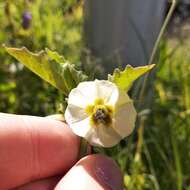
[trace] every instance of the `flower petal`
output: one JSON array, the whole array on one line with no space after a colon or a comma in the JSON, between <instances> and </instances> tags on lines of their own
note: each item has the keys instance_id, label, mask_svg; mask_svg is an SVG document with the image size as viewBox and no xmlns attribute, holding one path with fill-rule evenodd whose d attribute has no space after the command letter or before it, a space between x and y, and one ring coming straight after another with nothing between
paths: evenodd
<instances>
[{"instance_id":1,"label":"flower petal","mask_svg":"<svg viewBox=\"0 0 190 190\"><path fill-rule=\"evenodd\" d=\"M86 112L85 113L84 109L71 104L68 104L67 108L65 112L65 120L66 120L68 124L72 124L73 123L78 122L87 118L88 116Z\"/></svg>"},{"instance_id":2,"label":"flower petal","mask_svg":"<svg viewBox=\"0 0 190 190\"><path fill-rule=\"evenodd\" d=\"M100 141L93 145L99 146L106 147L111 147L117 144L122 138L111 126L105 126L101 125L103 126L96 127L96 133L99 140Z\"/></svg>"},{"instance_id":3,"label":"flower petal","mask_svg":"<svg viewBox=\"0 0 190 190\"><path fill-rule=\"evenodd\" d=\"M97 97L97 90L95 82L91 81L88 81L84 82L79 83L78 87L77 85L77 91L78 89L83 96L84 98L85 96L86 105L93 104L95 100Z\"/></svg>"},{"instance_id":4,"label":"flower petal","mask_svg":"<svg viewBox=\"0 0 190 190\"><path fill-rule=\"evenodd\" d=\"M105 126L101 125L103 126L91 126L91 129L88 131L84 137L91 145L101 147L111 147L117 144L122 138L119 134L117 134L115 130L111 127Z\"/></svg>"},{"instance_id":5,"label":"flower petal","mask_svg":"<svg viewBox=\"0 0 190 190\"><path fill-rule=\"evenodd\" d=\"M129 97L125 91L118 89L118 94L117 99L116 101L114 97L110 99L109 103L112 104L115 102L115 104L114 104L116 108L121 106L121 105L125 104L129 102L133 102L132 101Z\"/></svg>"},{"instance_id":6,"label":"flower petal","mask_svg":"<svg viewBox=\"0 0 190 190\"><path fill-rule=\"evenodd\" d=\"M123 138L130 135L133 130L135 126L136 114L137 116L137 114L132 101L123 105L118 108L114 117L114 123L113 127L119 135L120 134Z\"/></svg>"},{"instance_id":7,"label":"flower petal","mask_svg":"<svg viewBox=\"0 0 190 190\"><path fill-rule=\"evenodd\" d=\"M90 118L88 117L80 121L73 123L68 123L72 130L75 134L81 137L84 137L86 140L86 137L90 134L92 129L94 128L90 126Z\"/></svg>"},{"instance_id":8,"label":"flower petal","mask_svg":"<svg viewBox=\"0 0 190 190\"><path fill-rule=\"evenodd\" d=\"M100 98L104 99L105 103L107 103L112 96L115 97L115 101L117 101L118 97L118 89L116 85L108 81L104 80L95 80L95 82L97 90L97 97Z\"/></svg>"},{"instance_id":9,"label":"flower petal","mask_svg":"<svg viewBox=\"0 0 190 190\"><path fill-rule=\"evenodd\" d=\"M76 88L72 90L69 95L68 100L68 105L75 105L76 107L85 108L88 104L88 100L87 102L86 98L78 88Z\"/></svg>"}]
</instances>

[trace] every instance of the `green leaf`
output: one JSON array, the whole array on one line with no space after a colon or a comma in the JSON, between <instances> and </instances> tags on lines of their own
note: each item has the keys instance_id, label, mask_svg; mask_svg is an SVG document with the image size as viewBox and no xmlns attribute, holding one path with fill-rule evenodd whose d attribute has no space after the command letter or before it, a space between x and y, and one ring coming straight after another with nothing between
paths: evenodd
<instances>
[{"instance_id":1,"label":"green leaf","mask_svg":"<svg viewBox=\"0 0 190 190\"><path fill-rule=\"evenodd\" d=\"M87 79L86 75L82 74L82 72L75 69L73 64L68 63L64 58L57 53L50 50L42 51L38 53L33 53L26 49L25 47L21 48L11 48L5 47L6 51L20 62L23 64L33 72L49 83L55 87L60 90L67 96L71 90L77 86L79 82L83 81Z\"/></svg>"},{"instance_id":2,"label":"green leaf","mask_svg":"<svg viewBox=\"0 0 190 190\"><path fill-rule=\"evenodd\" d=\"M68 63L65 63L62 67L63 72L64 80L66 87L67 88L69 92L78 85L81 81L85 81L87 80L87 76L82 73L81 71L77 71L74 67L74 65L67 62Z\"/></svg>"},{"instance_id":3,"label":"green leaf","mask_svg":"<svg viewBox=\"0 0 190 190\"><path fill-rule=\"evenodd\" d=\"M66 62L65 58L61 55L60 55L55 51L51 51L50 49L46 48L45 50L50 58L53 60L54 60L59 63L65 63Z\"/></svg>"},{"instance_id":4,"label":"green leaf","mask_svg":"<svg viewBox=\"0 0 190 190\"><path fill-rule=\"evenodd\" d=\"M127 91L129 90L135 80L144 74L152 69L155 65L153 63L152 65L148 65L139 67L135 67L135 68L130 65L127 65L125 69L122 71L118 70L120 69L115 69L113 75L108 75L108 80L114 83L121 89Z\"/></svg>"}]
</instances>

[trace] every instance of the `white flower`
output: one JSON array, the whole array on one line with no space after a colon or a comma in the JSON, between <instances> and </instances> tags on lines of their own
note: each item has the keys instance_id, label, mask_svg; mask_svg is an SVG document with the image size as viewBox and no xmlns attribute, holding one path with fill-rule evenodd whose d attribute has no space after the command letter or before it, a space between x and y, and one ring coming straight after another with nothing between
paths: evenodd
<instances>
[{"instance_id":1,"label":"white flower","mask_svg":"<svg viewBox=\"0 0 190 190\"><path fill-rule=\"evenodd\" d=\"M66 121L76 135L83 137L92 145L97 146L110 147L115 145L122 139L131 134L135 126L136 112L132 100L128 97L127 93L119 89L114 83L104 80L97 80L93 81L83 82L70 92L68 99L68 105L65 114L65 119Z\"/></svg>"}]
</instances>

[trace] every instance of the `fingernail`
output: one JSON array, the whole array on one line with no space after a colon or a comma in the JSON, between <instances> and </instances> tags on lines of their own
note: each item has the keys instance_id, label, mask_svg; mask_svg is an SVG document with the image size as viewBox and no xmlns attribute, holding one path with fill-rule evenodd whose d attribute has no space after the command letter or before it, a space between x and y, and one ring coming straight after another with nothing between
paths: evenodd
<instances>
[{"instance_id":1,"label":"fingernail","mask_svg":"<svg viewBox=\"0 0 190 190\"><path fill-rule=\"evenodd\" d=\"M105 157L102 159L98 159L95 164L96 174L97 177L100 182L106 186L108 190L123 190L123 180L122 175L119 169L119 168L115 162L109 158L105 158Z\"/></svg>"}]
</instances>

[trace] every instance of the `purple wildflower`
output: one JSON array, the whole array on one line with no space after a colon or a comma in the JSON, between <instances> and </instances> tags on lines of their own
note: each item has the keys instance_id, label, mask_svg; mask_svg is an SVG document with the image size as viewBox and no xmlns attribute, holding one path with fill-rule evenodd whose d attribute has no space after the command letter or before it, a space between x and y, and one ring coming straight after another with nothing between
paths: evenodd
<instances>
[{"instance_id":1,"label":"purple wildflower","mask_svg":"<svg viewBox=\"0 0 190 190\"><path fill-rule=\"evenodd\" d=\"M25 29L29 29L30 27L31 22L32 18L32 14L29 12L27 11L23 13L22 18L22 27Z\"/></svg>"}]
</instances>

